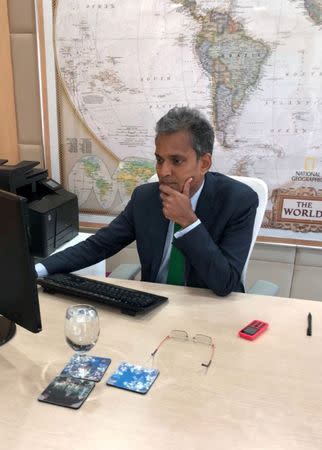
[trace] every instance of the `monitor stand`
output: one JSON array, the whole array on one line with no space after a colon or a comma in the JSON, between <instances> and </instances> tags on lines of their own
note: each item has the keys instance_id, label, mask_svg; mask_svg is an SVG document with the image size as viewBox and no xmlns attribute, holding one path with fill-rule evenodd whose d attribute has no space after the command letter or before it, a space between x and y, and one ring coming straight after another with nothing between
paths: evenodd
<instances>
[{"instance_id":1,"label":"monitor stand","mask_svg":"<svg viewBox=\"0 0 322 450\"><path fill-rule=\"evenodd\" d=\"M0 346L4 344L10 340L15 334L16 330L16 326L14 322L10 320L9 320L4 317L0 315Z\"/></svg>"}]
</instances>

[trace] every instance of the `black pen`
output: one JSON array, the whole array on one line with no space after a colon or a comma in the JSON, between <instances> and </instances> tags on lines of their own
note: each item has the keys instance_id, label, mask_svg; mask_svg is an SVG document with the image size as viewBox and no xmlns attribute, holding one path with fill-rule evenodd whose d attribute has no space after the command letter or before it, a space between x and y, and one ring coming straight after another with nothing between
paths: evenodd
<instances>
[{"instance_id":1,"label":"black pen","mask_svg":"<svg viewBox=\"0 0 322 450\"><path fill-rule=\"evenodd\" d=\"M307 324L308 322L307 331L307 336L312 336L312 316L310 312L307 317Z\"/></svg>"}]
</instances>

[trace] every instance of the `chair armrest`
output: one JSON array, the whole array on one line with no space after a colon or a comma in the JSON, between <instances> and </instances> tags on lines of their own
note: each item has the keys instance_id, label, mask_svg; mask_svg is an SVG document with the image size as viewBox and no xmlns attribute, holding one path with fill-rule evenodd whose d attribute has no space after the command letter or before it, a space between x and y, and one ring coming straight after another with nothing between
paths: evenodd
<instances>
[{"instance_id":1,"label":"chair armrest","mask_svg":"<svg viewBox=\"0 0 322 450\"><path fill-rule=\"evenodd\" d=\"M279 286L274 283L264 280L257 280L254 284L254 285L246 292L251 294L266 295L273 296L277 295L279 288Z\"/></svg>"},{"instance_id":2,"label":"chair armrest","mask_svg":"<svg viewBox=\"0 0 322 450\"><path fill-rule=\"evenodd\" d=\"M134 279L136 275L140 272L141 268L142 267L138 264L133 264L123 263L125 264L120 264L116 269L111 272L109 276L114 278L125 279Z\"/></svg>"}]
</instances>

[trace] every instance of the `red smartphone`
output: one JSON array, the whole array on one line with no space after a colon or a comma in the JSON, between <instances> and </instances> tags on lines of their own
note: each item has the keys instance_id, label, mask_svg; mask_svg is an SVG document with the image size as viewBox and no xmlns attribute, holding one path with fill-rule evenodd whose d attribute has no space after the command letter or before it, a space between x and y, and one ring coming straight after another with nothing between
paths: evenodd
<instances>
[{"instance_id":1,"label":"red smartphone","mask_svg":"<svg viewBox=\"0 0 322 450\"><path fill-rule=\"evenodd\" d=\"M258 320L254 320L251 322L242 329L239 331L238 335L242 338L249 340L253 340L257 338L260 335L268 328L269 324L265 322Z\"/></svg>"}]
</instances>

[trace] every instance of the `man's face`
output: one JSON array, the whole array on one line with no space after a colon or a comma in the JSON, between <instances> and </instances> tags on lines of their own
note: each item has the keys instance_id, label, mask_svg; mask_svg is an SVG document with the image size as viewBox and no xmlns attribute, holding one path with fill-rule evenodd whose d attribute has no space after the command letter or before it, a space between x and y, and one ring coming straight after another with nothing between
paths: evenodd
<instances>
[{"instance_id":1,"label":"man's face","mask_svg":"<svg viewBox=\"0 0 322 450\"><path fill-rule=\"evenodd\" d=\"M190 197L199 189L203 181L204 176L211 166L211 155L208 153L197 159L197 155L192 146L190 133L186 131L180 131L169 134L160 134L155 141L156 148L155 152L156 160L156 170L161 184L165 184L177 191L182 192L184 184L189 178L192 178L190 189Z\"/></svg>"}]
</instances>

